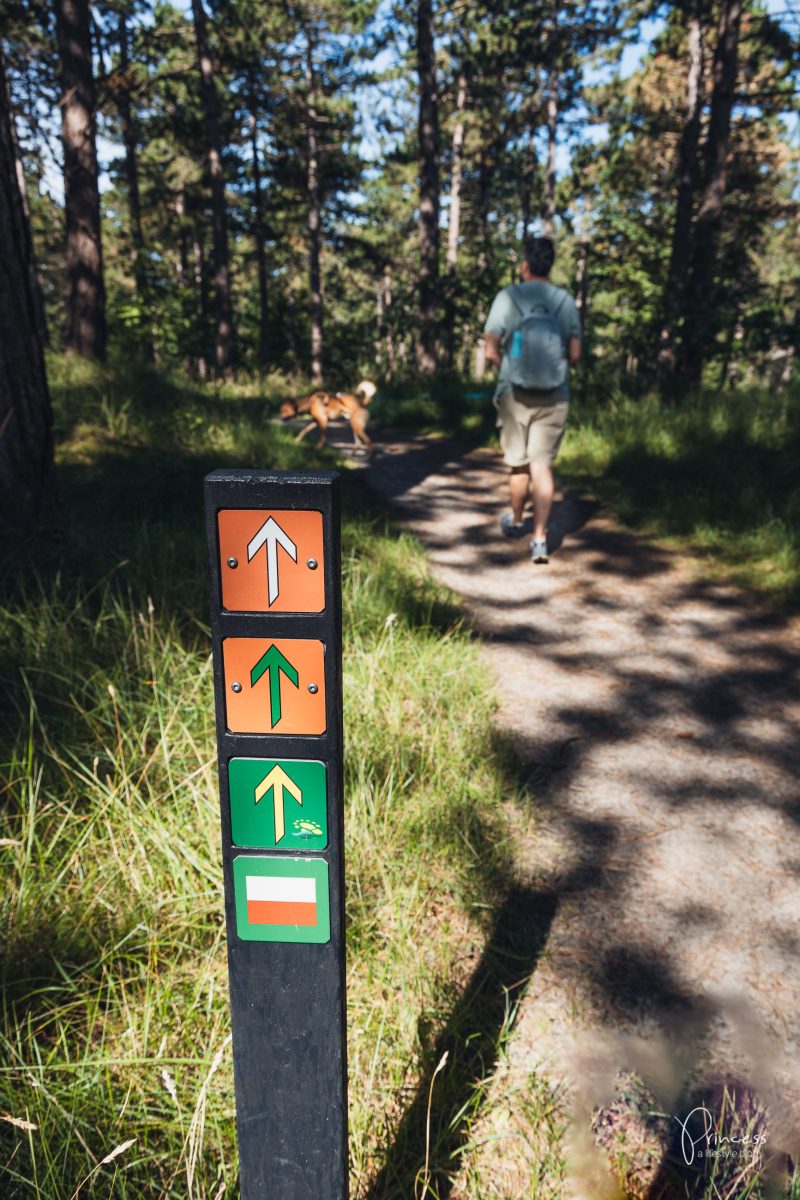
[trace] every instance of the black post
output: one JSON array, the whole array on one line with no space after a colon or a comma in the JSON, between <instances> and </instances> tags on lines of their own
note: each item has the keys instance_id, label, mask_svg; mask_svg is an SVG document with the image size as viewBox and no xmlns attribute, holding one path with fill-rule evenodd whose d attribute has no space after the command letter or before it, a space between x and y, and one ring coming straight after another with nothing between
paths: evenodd
<instances>
[{"instance_id":1,"label":"black post","mask_svg":"<svg viewBox=\"0 0 800 1200\"><path fill-rule=\"evenodd\" d=\"M348 1192L342 768L341 590L339 489L337 474L220 470L205 479L226 916L242 1200L346 1200Z\"/></svg>"}]
</instances>

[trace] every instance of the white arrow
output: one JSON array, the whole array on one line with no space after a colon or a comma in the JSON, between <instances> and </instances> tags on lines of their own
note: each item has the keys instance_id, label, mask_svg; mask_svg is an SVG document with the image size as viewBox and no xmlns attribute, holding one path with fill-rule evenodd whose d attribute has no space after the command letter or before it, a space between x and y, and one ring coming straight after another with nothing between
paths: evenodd
<instances>
[{"instance_id":1,"label":"white arrow","mask_svg":"<svg viewBox=\"0 0 800 1200\"><path fill-rule=\"evenodd\" d=\"M279 544L289 554L293 561L297 562L297 547L271 515L257 532L248 544L247 551L248 561L251 561L262 545L266 544L268 595L268 602L270 606L277 598L279 593L277 548Z\"/></svg>"}]
</instances>

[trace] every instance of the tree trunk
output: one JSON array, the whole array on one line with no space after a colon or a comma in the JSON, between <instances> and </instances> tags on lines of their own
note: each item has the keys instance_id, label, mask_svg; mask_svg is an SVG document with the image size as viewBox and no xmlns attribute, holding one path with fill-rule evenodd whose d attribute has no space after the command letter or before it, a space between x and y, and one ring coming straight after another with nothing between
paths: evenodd
<instances>
[{"instance_id":1,"label":"tree trunk","mask_svg":"<svg viewBox=\"0 0 800 1200\"><path fill-rule=\"evenodd\" d=\"M417 348L417 367L422 374L433 374L437 368L439 217L439 144L438 103L436 87L432 0L417 0L417 60L419 87L418 137L419 141L419 227L420 249L419 310L419 336Z\"/></svg>"},{"instance_id":2,"label":"tree trunk","mask_svg":"<svg viewBox=\"0 0 800 1200\"><path fill-rule=\"evenodd\" d=\"M250 112L249 119L251 143L254 201L253 235L256 251L259 297L259 370L262 377L269 367L269 331L267 267L265 247L265 231L262 204L262 185L258 141L258 110L253 73L251 69L249 77L250 93Z\"/></svg>"},{"instance_id":3,"label":"tree trunk","mask_svg":"<svg viewBox=\"0 0 800 1200\"><path fill-rule=\"evenodd\" d=\"M383 276L382 301L384 332L384 342L388 376L392 378L396 372L396 358L391 319L391 310L393 298L393 291L391 267L387 264L384 268Z\"/></svg>"},{"instance_id":4,"label":"tree trunk","mask_svg":"<svg viewBox=\"0 0 800 1200\"><path fill-rule=\"evenodd\" d=\"M486 369L486 355L485 338L483 334L479 338L475 353L474 366L474 374L476 381L482 382Z\"/></svg>"},{"instance_id":5,"label":"tree trunk","mask_svg":"<svg viewBox=\"0 0 800 1200\"><path fill-rule=\"evenodd\" d=\"M299 375L301 367L301 357L297 334L297 306L294 293L290 286L286 296L287 338L293 374Z\"/></svg>"},{"instance_id":6,"label":"tree trunk","mask_svg":"<svg viewBox=\"0 0 800 1200\"><path fill-rule=\"evenodd\" d=\"M479 278L484 278L488 265L486 249L489 243L489 213L491 198L492 183L497 161L497 148L496 143L484 141L481 148L478 173L478 209L479 247L477 261ZM483 302L478 311L478 327L481 333L476 349L475 364L475 378L480 382L483 378L486 370L485 341L482 331L488 312Z\"/></svg>"},{"instance_id":7,"label":"tree trunk","mask_svg":"<svg viewBox=\"0 0 800 1200\"><path fill-rule=\"evenodd\" d=\"M119 18L118 32L120 60L120 77L116 92L116 100L121 122L125 156L125 169L128 192L133 268L137 300L144 317L140 330L140 351L144 362L153 363L155 359L149 307L138 173L137 132L130 97L130 67L127 23L124 11Z\"/></svg>"},{"instance_id":8,"label":"tree trunk","mask_svg":"<svg viewBox=\"0 0 800 1200\"><path fill-rule=\"evenodd\" d=\"M581 318L581 325L585 326L588 311L589 279L588 265L589 255L589 243L587 238L581 238L579 244L579 250L576 275L576 307Z\"/></svg>"},{"instance_id":9,"label":"tree trunk","mask_svg":"<svg viewBox=\"0 0 800 1200\"><path fill-rule=\"evenodd\" d=\"M374 352L374 365L378 374L381 370L381 364L382 338L384 318L383 283L382 277L378 283L376 290L376 302Z\"/></svg>"},{"instance_id":10,"label":"tree trunk","mask_svg":"<svg viewBox=\"0 0 800 1200\"><path fill-rule=\"evenodd\" d=\"M714 332L712 316L714 279L721 216L727 188L731 122L738 70L738 52L743 0L723 0L719 21L718 39L714 57L714 77L708 133L704 148L704 184L695 221L692 264L688 293L690 317L686 324L683 351L682 375L688 387L693 388L700 384L703 366L711 348Z\"/></svg>"},{"instance_id":11,"label":"tree trunk","mask_svg":"<svg viewBox=\"0 0 800 1200\"><path fill-rule=\"evenodd\" d=\"M314 43L310 32L306 38L307 134L307 184L309 251L309 266L311 301L311 380L314 387L321 387L323 379L323 324L324 314L321 275L321 208L319 166L319 126L317 113L313 64Z\"/></svg>"},{"instance_id":12,"label":"tree trunk","mask_svg":"<svg viewBox=\"0 0 800 1200\"><path fill-rule=\"evenodd\" d=\"M196 296L196 310L198 323L203 334L206 323L206 289L205 258L202 229L198 218L195 228L195 234L193 242L194 276ZM206 355L202 353L198 355L196 363L197 377L204 382L208 375L208 365Z\"/></svg>"},{"instance_id":13,"label":"tree trunk","mask_svg":"<svg viewBox=\"0 0 800 1200\"><path fill-rule=\"evenodd\" d=\"M704 0L700 0L695 13L690 17L688 33L688 59L685 115L679 148L676 205L670 258L663 300L663 321L659 342L659 364L666 385L676 366L676 351L677 323L685 311L687 278L691 252L692 216L698 171L697 158L701 124L703 97L704 24L703 17Z\"/></svg>"},{"instance_id":14,"label":"tree trunk","mask_svg":"<svg viewBox=\"0 0 800 1200\"><path fill-rule=\"evenodd\" d=\"M579 238L578 257L576 276L576 306L580 320L581 336L583 348L580 362L576 371L580 395L585 398L588 372L590 361L588 339L589 306L590 302L589 296L590 274L589 270L590 258L590 244L587 225Z\"/></svg>"},{"instance_id":15,"label":"tree trunk","mask_svg":"<svg viewBox=\"0 0 800 1200\"><path fill-rule=\"evenodd\" d=\"M175 202L175 212L178 219L178 282L181 289L186 289L189 285L188 247L185 221L186 209L185 194L182 188L178 193Z\"/></svg>"},{"instance_id":16,"label":"tree trunk","mask_svg":"<svg viewBox=\"0 0 800 1200\"><path fill-rule=\"evenodd\" d=\"M0 340L0 524L18 531L28 529L49 518L53 513L55 484L52 431L52 413L32 286L31 238L20 196L2 49L0 43L0 328L4 334Z\"/></svg>"},{"instance_id":17,"label":"tree trunk","mask_svg":"<svg viewBox=\"0 0 800 1200\"><path fill-rule=\"evenodd\" d=\"M528 133L528 138L524 153L523 177L521 183L521 220L523 241L528 236L532 213L532 192L534 175L536 168L536 150L533 129L531 128Z\"/></svg>"},{"instance_id":18,"label":"tree trunk","mask_svg":"<svg viewBox=\"0 0 800 1200\"><path fill-rule=\"evenodd\" d=\"M100 208L95 130L95 94L88 0L55 0L61 99L66 231L67 307L66 349L71 353L103 360L106 350L105 292L103 270Z\"/></svg>"},{"instance_id":19,"label":"tree trunk","mask_svg":"<svg viewBox=\"0 0 800 1200\"><path fill-rule=\"evenodd\" d=\"M478 208L479 247L477 256L479 273L482 277L488 265L486 249L488 245L489 231L489 213L491 201L492 186L497 161L496 154L497 147L495 142L488 143L484 142L480 152L478 168Z\"/></svg>"},{"instance_id":20,"label":"tree trunk","mask_svg":"<svg viewBox=\"0 0 800 1200\"><path fill-rule=\"evenodd\" d=\"M10 133L15 159L15 167L26 229L29 241L26 251L31 276L30 283L35 309L37 331L43 346L47 346L49 341L43 291L33 246L31 213L21 149L17 133L14 106L9 88L6 98Z\"/></svg>"},{"instance_id":21,"label":"tree trunk","mask_svg":"<svg viewBox=\"0 0 800 1200\"><path fill-rule=\"evenodd\" d=\"M796 352L794 346L789 346L786 352L784 364L780 378L781 390L784 390L791 383L795 356Z\"/></svg>"},{"instance_id":22,"label":"tree trunk","mask_svg":"<svg viewBox=\"0 0 800 1200\"><path fill-rule=\"evenodd\" d=\"M448 370L453 370L455 357L455 320L458 248L460 230L462 171L462 153L464 137L464 114L467 92L467 80L462 71L458 76L456 103L456 122L453 133L449 216L446 266L447 270L446 289L446 366Z\"/></svg>"},{"instance_id":23,"label":"tree trunk","mask_svg":"<svg viewBox=\"0 0 800 1200\"><path fill-rule=\"evenodd\" d=\"M555 67L551 67L548 77L546 110L547 114L548 148L548 156L545 189L543 221L543 231L546 237L553 237L556 203L556 162L557 140L558 104L557 96L558 76Z\"/></svg>"},{"instance_id":24,"label":"tree trunk","mask_svg":"<svg viewBox=\"0 0 800 1200\"><path fill-rule=\"evenodd\" d=\"M218 99L207 37L205 11L201 0L192 0L192 4L200 80L201 99L204 115L208 150L207 154L211 185L213 229L214 279L216 314L215 362L218 373L228 375L234 365L234 337L227 232L227 214Z\"/></svg>"},{"instance_id":25,"label":"tree trunk","mask_svg":"<svg viewBox=\"0 0 800 1200\"><path fill-rule=\"evenodd\" d=\"M178 282L180 291L181 313L184 323L191 313L188 242L187 231L185 219L186 211L185 191L181 188L176 196L174 208L178 223L177 234L178 256ZM183 358L183 368L187 375L193 375L193 365L189 349L185 346Z\"/></svg>"}]
</instances>

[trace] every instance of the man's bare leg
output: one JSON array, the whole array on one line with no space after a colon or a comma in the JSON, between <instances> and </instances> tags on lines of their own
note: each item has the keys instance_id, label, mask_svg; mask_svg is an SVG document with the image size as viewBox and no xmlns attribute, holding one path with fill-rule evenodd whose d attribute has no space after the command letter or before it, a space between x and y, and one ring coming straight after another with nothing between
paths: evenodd
<instances>
[{"instance_id":1,"label":"man's bare leg","mask_svg":"<svg viewBox=\"0 0 800 1200\"><path fill-rule=\"evenodd\" d=\"M530 467L531 487L534 505L534 539L539 540L546 538L547 524L552 506L554 491L554 479L551 466L547 463L532 463Z\"/></svg>"},{"instance_id":2,"label":"man's bare leg","mask_svg":"<svg viewBox=\"0 0 800 1200\"><path fill-rule=\"evenodd\" d=\"M513 518L514 522L518 524L523 520L524 507L528 497L530 478L528 465L512 469L509 479L510 495Z\"/></svg>"}]
</instances>

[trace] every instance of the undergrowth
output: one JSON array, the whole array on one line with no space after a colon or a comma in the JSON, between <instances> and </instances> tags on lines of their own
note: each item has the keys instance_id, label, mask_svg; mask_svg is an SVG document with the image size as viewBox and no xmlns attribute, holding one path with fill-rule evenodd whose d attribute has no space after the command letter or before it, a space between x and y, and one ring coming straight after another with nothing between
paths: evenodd
<instances>
[{"instance_id":1,"label":"undergrowth","mask_svg":"<svg viewBox=\"0 0 800 1200\"><path fill-rule=\"evenodd\" d=\"M800 394L788 392L776 394L752 388L685 398L679 405L668 406L651 397L638 400L620 397L606 403L574 404L558 468L575 484L590 488L610 503L625 521L703 557L705 568L714 569L792 609L800 607L800 494L796 466L800 452Z\"/></svg>"}]
</instances>

